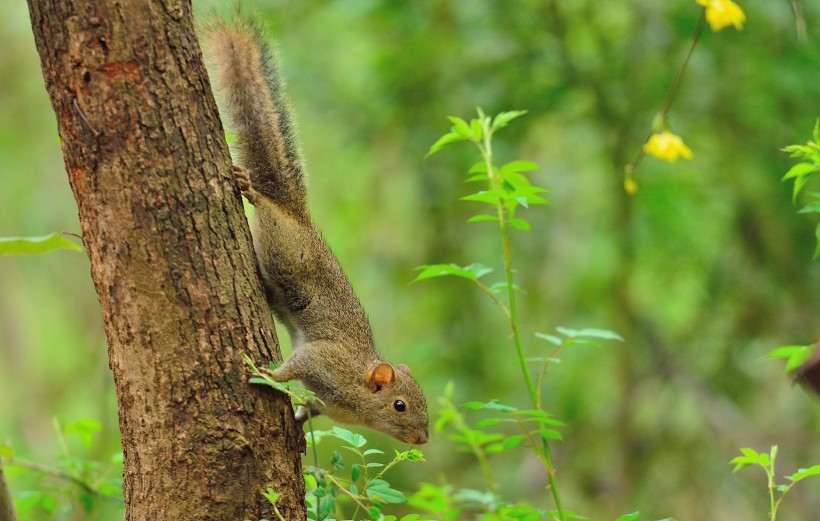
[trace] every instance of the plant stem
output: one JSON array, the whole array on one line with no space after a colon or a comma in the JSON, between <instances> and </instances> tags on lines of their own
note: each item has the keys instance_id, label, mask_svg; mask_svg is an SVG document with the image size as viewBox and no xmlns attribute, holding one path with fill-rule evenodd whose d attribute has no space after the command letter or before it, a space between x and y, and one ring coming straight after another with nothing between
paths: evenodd
<instances>
[{"instance_id":1,"label":"plant stem","mask_svg":"<svg viewBox=\"0 0 820 521\"><path fill-rule=\"evenodd\" d=\"M501 236L508 295L509 320L520 367L524 378L533 407L539 408L540 401L526 359L519 329L514 280L514 272L509 234L509 220L508 209L504 201L497 205L499 224L499 231ZM477 142L487 169L488 178L491 190L500 190L499 181L493 166L492 149L491 139L492 135L491 123L487 117L484 126L483 142ZM549 442L545 437L541 436L541 442L544 454L550 490L553 497L560 521L565 520L562 502L555 477L555 472Z\"/></svg>"},{"instance_id":2,"label":"plant stem","mask_svg":"<svg viewBox=\"0 0 820 521\"><path fill-rule=\"evenodd\" d=\"M665 97L663 104L659 113L660 117L665 123L672 105L682 83L683 76L704 28L706 20L704 10L699 19L696 27L691 38L683 61L676 71ZM643 147L641 147L636 156L625 168L628 176L632 176L645 155ZM654 128L643 142L646 143L654 132Z\"/></svg>"},{"instance_id":3,"label":"plant stem","mask_svg":"<svg viewBox=\"0 0 820 521\"><path fill-rule=\"evenodd\" d=\"M519 364L533 405L537 403L536 391L524 353L520 336L514 286L514 274L509 237L508 211L505 204L499 202L497 209L499 224L499 231L501 236L509 304L509 321L515 344ZM483 143L477 143L487 168L490 190L499 190L499 180L495 174L493 165L491 139L492 133L488 127L485 131Z\"/></svg>"},{"instance_id":4,"label":"plant stem","mask_svg":"<svg viewBox=\"0 0 820 521\"><path fill-rule=\"evenodd\" d=\"M313 455L314 463L314 468L319 468L319 464L318 453L316 446L316 440L314 435L314 431L312 421L312 416L309 403L307 406L306 404L307 412L308 428L309 428L311 439L311 446ZM316 505L316 520L321 519L319 514L320 508L321 498L317 498ZM318 482L318 474L316 477Z\"/></svg>"},{"instance_id":5,"label":"plant stem","mask_svg":"<svg viewBox=\"0 0 820 521\"><path fill-rule=\"evenodd\" d=\"M774 476L773 468L770 470L764 467L766 471L768 483L768 487L770 502L770 521L776 521L777 512L777 508L778 504L775 500L774 493L775 489ZM773 466L773 462L769 464Z\"/></svg>"}]
</instances>

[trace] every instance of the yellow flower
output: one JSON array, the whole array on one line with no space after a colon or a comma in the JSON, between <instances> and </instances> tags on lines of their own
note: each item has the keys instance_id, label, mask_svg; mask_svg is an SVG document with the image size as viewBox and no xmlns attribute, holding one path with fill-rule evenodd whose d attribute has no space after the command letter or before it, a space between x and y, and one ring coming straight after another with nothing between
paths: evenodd
<instances>
[{"instance_id":1,"label":"yellow flower","mask_svg":"<svg viewBox=\"0 0 820 521\"><path fill-rule=\"evenodd\" d=\"M628 195L635 195L638 190L638 186L636 181L632 178L626 178L624 181L624 188Z\"/></svg>"},{"instance_id":2,"label":"yellow flower","mask_svg":"<svg viewBox=\"0 0 820 521\"><path fill-rule=\"evenodd\" d=\"M737 30L741 30L746 19L744 11L735 3L731 0L695 0L699 4L705 6L706 10L706 18L713 31L717 32L732 24Z\"/></svg>"},{"instance_id":3,"label":"yellow flower","mask_svg":"<svg viewBox=\"0 0 820 521\"><path fill-rule=\"evenodd\" d=\"M687 159L691 159L693 155L691 150L685 145L680 137L667 130L652 135L643 147L644 152L657 158L665 160L669 162L675 162L680 157Z\"/></svg>"}]
</instances>

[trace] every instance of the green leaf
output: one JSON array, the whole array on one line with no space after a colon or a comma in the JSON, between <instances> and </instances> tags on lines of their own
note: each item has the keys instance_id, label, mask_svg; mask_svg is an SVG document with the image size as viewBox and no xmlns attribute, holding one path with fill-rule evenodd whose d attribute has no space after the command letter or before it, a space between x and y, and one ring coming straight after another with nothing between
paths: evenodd
<instances>
[{"instance_id":1,"label":"green leaf","mask_svg":"<svg viewBox=\"0 0 820 521\"><path fill-rule=\"evenodd\" d=\"M811 163L800 162L796 164L790 168L790 170L782 177L781 181L787 180L791 178L798 178L806 176L818 170L818 165Z\"/></svg>"},{"instance_id":2,"label":"green leaf","mask_svg":"<svg viewBox=\"0 0 820 521\"><path fill-rule=\"evenodd\" d=\"M556 327L556 331L557 331L561 334L567 337L573 337L577 336L578 332L578 330L563 327L559 326L560 327Z\"/></svg>"},{"instance_id":3,"label":"green leaf","mask_svg":"<svg viewBox=\"0 0 820 521\"><path fill-rule=\"evenodd\" d=\"M531 161L521 160L516 160L503 165L501 168L502 173L506 174L520 172L525 172L534 171L540 169L539 165Z\"/></svg>"},{"instance_id":4,"label":"green leaf","mask_svg":"<svg viewBox=\"0 0 820 521\"><path fill-rule=\"evenodd\" d=\"M517 408L503 404L497 399L495 399L484 403L473 401L462 404L462 407L473 410L497 410L503 412L513 412L518 410Z\"/></svg>"},{"instance_id":5,"label":"green leaf","mask_svg":"<svg viewBox=\"0 0 820 521\"><path fill-rule=\"evenodd\" d=\"M365 456L366 456L374 454L384 454L384 452L378 449L368 449L363 452L364 457Z\"/></svg>"},{"instance_id":6,"label":"green leaf","mask_svg":"<svg viewBox=\"0 0 820 521\"><path fill-rule=\"evenodd\" d=\"M639 516L639 512L632 512L634 513L627 514L620 516L615 520L617 521L633 521L637 520Z\"/></svg>"},{"instance_id":7,"label":"green leaf","mask_svg":"<svg viewBox=\"0 0 820 521\"><path fill-rule=\"evenodd\" d=\"M589 337L620 341L621 343L626 341L618 334L612 331L608 330L592 328L584 328L577 332L577 337Z\"/></svg>"},{"instance_id":8,"label":"green leaf","mask_svg":"<svg viewBox=\"0 0 820 521\"><path fill-rule=\"evenodd\" d=\"M805 206L798 211L798 213L820 213L820 201L814 201Z\"/></svg>"},{"instance_id":9,"label":"green leaf","mask_svg":"<svg viewBox=\"0 0 820 521\"><path fill-rule=\"evenodd\" d=\"M40 507L47 513L53 513L58 506L57 499L53 496L44 493L40 502ZM86 513L90 513L92 510L94 505L92 496L87 493L81 493L78 498L83 506Z\"/></svg>"},{"instance_id":10,"label":"green leaf","mask_svg":"<svg viewBox=\"0 0 820 521\"><path fill-rule=\"evenodd\" d=\"M416 449L412 449L402 453L402 458L408 461L413 462L421 462L426 461L423 454L420 450Z\"/></svg>"},{"instance_id":11,"label":"green leaf","mask_svg":"<svg viewBox=\"0 0 820 521\"><path fill-rule=\"evenodd\" d=\"M559 431L552 429L542 428L537 430L540 435L546 439L550 439L559 441L563 441L563 437Z\"/></svg>"},{"instance_id":12,"label":"green leaf","mask_svg":"<svg viewBox=\"0 0 820 521\"><path fill-rule=\"evenodd\" d=\"M792 199L793 203L795 203L798 195L807 182L808 182L809 178L807 175L802 177L797 177L794 181Z\"/></svg>"},{"instance_id":13,"label":"green leaf","mask_svg":"<svg viewBox=\"0 0 820 521\"><path fill-rule=\"evenodd\" d=\"M485 178L488 171L486 162L481 161L476 163L472 165L468 171L468 174L478 174L476 173L484 174Z\"/></svg>"},{"instance_id":14,"label":"green leaf","mask_svg":"<svg viewBox=\"0 0 820 521\"><path fill-rule=\"evenodd\" d=\"M497 207L501 202L503 200L507 198L507 194L497 190L492 190L490 191L480 191L476 193L461 197L460 200L469 201L483 202Z\"/></svg>"},{"instance_id":15,"label":"green leaf","mask_svg":"<svg viewBox=\"0 0 820 521\"><path fill-rule=\"evenodd\" d=\"M491 221L498 222L498 217L493 215L483 214L473 216L466 222L476 222Z\"/></svg>"},{"instance_id":16,"label":"green leaf","mask_svg":"<svg viewBox=\"0 0 820 521\"><path fill-rule=\"evenodd\" d=\"M425 158L430 156L434 154L444 147L455 142L464 141L466 138L458 134L452 132L444 135L435 142L431 147L425 157Z\"/></svg>"},{"instance_id":17,"label":"green leaf","mask_svg":"<svg viewBox=\"0 0 820 521\"><path fill-rule=\"evenodd\" d=\"M335 502L333 497L329 494L319 498L319 521L321 521L328 518L331 512L335 511Z\"/></svg>"},{"instance_id":18,"label":"green leaf","mask_svg":"<svg viewBox=\"0 0 820 521\"><path fill-rule=\"evenodd\" d=\"M480 121L476 119L472 119L470 123L471 131L472 135L476 141L481 140L483 133L483 129Z\"/></svg>"},{"instance_id":19,"label":"green leaf","mask_svg":"<svg viewBox=\"0 0 820 521\"><path fill-rule=\"evenodd\" d=\"M509 220L509 224L513 227L525 231L530 231L531 227L529 223L525 220L521 218L514 218Z\"/></svg>"},{"instance_id":20,"label":"green leaf","mask_svg":"<svg viewBox=\"0 0 820 521\"><path fill-rule=\"evenodd\" d=\"M276 492L271 488L267 488L267 490L261 494L273 505L276 504L281 495L281 494Z\"/></svg>"},{"instance_id":21,"label":"green leaf","mask_svg":"<svg viewBox=\"0 0 820 521\"><path fill-rule=\"evenodd\" d=\"M811 467L798 469L798 471L790 476L788 477L793 481L799 481L805 478L812 476L820 476L820 465L814 465Z\"/></svg>"},{"instance_id":22,"label":"green leaf","mask_svg":"<svg viewBox=\"0 0 820 521\"><path fill-rule=\"evenodd\" d=\"M514 111L502 112L495 116L492 125L492 130L494 131L506 127L509 123L511 121L521 116L525 115L528 112L524 110L522 111Z\"/></svg>"},{"instance_id":23,"label":"green leaf","mask_svg":"<svg viewBox=\"0 0 820 521\"><path fill-rule=\"evenodd\" d=\"M408 502L406 496L401 492L391 488L387 481L380 479L373 479L367 486L366 495L372 499L380 499L392 504L400 504Z\"/></svg>"},{"instance_id":24,"label":"green leaf","mask_svg":"<svg viewBox=\"0 0 820 521\"><path fill-rule=\"evenodd\" d=\"M500 444L500 451L506 451L511 450L518 446L524 441L525 437L524 435L514 435L506 437Z\"/></svg>"},{"instance_id":25,"label":"green leaf","mask_svg":"<svg viewBox=\"0 0 820 521\"><path fill-rule=\"evenodd\" d=\"M544 340L553 344L556 346L562 345L563 341L562 339L556 336L548 334L536 332L535 335L536 337Z\"/></svg>"},{"instance_id":26,"label":"green leaf","mask_svg":"<svg viewBox=\"0 0 820 521\"><path fill-rule=\"evenodd\" d=\"M337 426L333 426L332 430L334 436L348 443L354 447L359 448L365 445L367 441L362 435L355 433Z\"/></svg>"},{"instance_id":27,"label":"green leaf","mask_svg":"<svg viewBox=\"0 0 820 521\"><path fill-rule=\"evenodd\" d=\"M39 254L61 249L68 249L81 252L85 250L81 246L57 233L45 236L33 237L0 237L0 255L10 255Z\"/></svg>"},{"instance_id":28,"label":"green leaf","mask_svg":"<svg viewBox=\"0 0 820 521\"><path fill-rule=\"evenodd\" d=\"M766 357L772 359L783 358L787 358L786 371L790 372L799 367L810 357L814 349L814 345L790 345L779 347L768 354Z\"/></svg>"},{"instance_id":29,"label":"green leaf","mask_svg":"<svg viewBox=\"0 0 820 521\"><path fill-rule=\"evenodd\" d=\"M354 483L355 482L359 479L360 475L361 467L357 464L352 464L351 467L351 479Z\"/></svg>"},{"instance_id":30,"label":"green leaf","mask_svg":"<svg viewBox=\"0 0 820 521\"><path fill-rule=\"evenodd\" d=\"M506 291L508 287L508 282L497 282L488 287L488 288L492 293L497 294L503 291ZM513 290L519 292L524 293L523 289L519 286L517 284L513 284Z\"/></svg>"},{"instance_id":31,"label":"green leaf","mask_svg":"<svg viewBox=\"0 0 820 521\"><path fill-rule=\"evenodd\" d=\"M752 465L760 464L760 454L749 448L740 448L742 455L734 458L729 463L735 465L733 473Z\"/></svg>"},{"instance_id":32,"label":"green leaf","mask_svg":"<svg viewBox=\"0 0 820 521\"><path fill-rule=\"evenodd\" d=\"M523 175L518 173L510 172L504 174L504 178L505 187L514 191L518 189L528 188L532 186L529 180Z\"/></svg>"},{"instance_id":33,"label":"green leaf","mask_svg":"<svg viewBox=\"0 0 820 521\"><path fill-rule=\"evenodd\" d=\"M500 419L494 418L486 418L488 419L483 419L475 423L474 427L479 428L485 428L494 426L505 421Z\"/></svg>"},{"instance_id":34,"label":"green leaf","mask_svg":"<svg viewBox=\"0 0 820 521\"><path fill-rule=\"evenodd\" d=\"M560 427L564 425L562 422L554 418L548 413L544 411L536 409L526 410L518 411L514 414L517 416L528 416L536 420L539 424L544 425L550 425Z\"/></svg>"},{"instance_id":35,"label":"green leaf","mask_svg":"<svg viewBox=\"0 0 820 521\"><path fill-rule=\"evenodd\" d=\"M483 276L493 271L492 268L476 263L462 267L455 264L444 264L428 265L417 267L421 272L412 282L423 280L435 277L446 276L455 276L474 281Z\"/></svg>"},{"instance_id":36,"label":"green leaf","mask_svg":"<svg viewBox=\"0 0 820 521\"><path fill-rule=\"evenodd\" d=\"M88 448L92 447L93 439L93 434L102 430L102 425L98 420L92 419L81 419L70 423L65 426L64 431L65 435L73 434L77 435Z\"/></svg>"},{"instance_id":37,"label":"green leaf","mask_svg":"<svg viewBox=\"0 0 820 521\"><path fill-rule=\"evenodd\" d=\"M820 255L820 224L819 222L815 229L816 240L816 244L815 253L814 251L813 259L817 259Z\"/></svg>"},{"instance_id":38,"label":"green leaf","mask_svg":"<svg viewBox=\"0 0 820 521\"><path fill-rule=\"evenodd\" d=\"M448 118L453 124L452 132L456 134L461 136L466 139L475 139L472 131L470 126L467 122L460 118L453 116L448 116Z\"/></svg>"}]
</instances>

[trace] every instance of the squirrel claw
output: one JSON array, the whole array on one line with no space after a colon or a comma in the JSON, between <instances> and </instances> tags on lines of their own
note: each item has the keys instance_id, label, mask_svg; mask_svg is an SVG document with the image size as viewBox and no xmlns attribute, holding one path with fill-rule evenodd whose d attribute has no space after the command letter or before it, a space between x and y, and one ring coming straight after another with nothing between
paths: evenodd
<instances>
[{"instance_id":1,"label":"squirrel claw","mask_svg":"<svg viewBox=\"0 0 820 521\"><path fill-rule=\"evenodd\" d=\"M251 204L256 205L262 196L253 188L250 177L246 169L239 165L232 165L231 167L238 186L243 194Z\"/></svg>"}]
</instances>

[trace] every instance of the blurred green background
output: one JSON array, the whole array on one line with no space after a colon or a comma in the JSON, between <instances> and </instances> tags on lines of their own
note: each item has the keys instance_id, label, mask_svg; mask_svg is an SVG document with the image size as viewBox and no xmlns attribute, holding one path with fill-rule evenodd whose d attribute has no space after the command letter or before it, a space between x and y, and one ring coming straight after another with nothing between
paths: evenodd
<instances>
[{"instance_id":1,"label":"blurred green background","mask_svg":"<svg viewBox=\"0 0 820 521\"><path fill-rule=\"evenodd\" d=\"M799 42L790 1L742 2L748 18L745 30L704 31L671 114L673 128L694 151L694 159L671 165L647 158L638 170L639 194L629 198L622 189L623 167L640 149L702 9L692 1L607 0L431 1L347 0L300 2L246 0L242 8L263 19L277 39L308 165L312 212L369 313L378 345L389 360L408 364L428 394L434 419L444 385L453 380L457 403L495 398L524 407L527 399L503 318L467 281L442 279L410 285L416 265L440 262L480 262L500 269L497 238L491 225L466 223L478 204L457 201L471 189L462 182L477 154L464 144L424 160L428 147L449 128L445 115L472 116L477 105L489 113L522 108L530 112L497 136L497 160L529 159L542 165L532 181L549 189L550 206L523 210L534 231L513 233L518 282L526 291L520 303L529 354L547 357L549 346L531 335L557 326L609 328L624 336L626 344L566 351L545 386L545 407L568 424L555 451L565 506L598 520L639 509L647 519L765 520L768 504L763 478L755 470L733 475L728 463L742 445L761 450L778 443L780 475L820 462L820 401L789 384L780 362L760 359L777 345L814 342L820 333L820 263L812 262L813 222L795 212L790 186L779 181L792 163L780 147L807 141L820 110L820 3L801 1L809 38ZM51 418L98 418L105 426L90 456L106 459L118 449L116 406L100 312L84 256L64 251L40 256L0 258L0 441L10 441L19 455L48 464L59 449ZM53 114L43 84L24 1L0 3L0 236L42 235L55 231L79 232L76 208L65 174ZM393 485L412 492L422 480L478 488L484 486L471 455L456 451L446 434L437 434L424 449L428 463L410 465L391 477ZM518 450L491 459L506 498L551 508L542 471L529 452ZM809 482L796 489L783 510L783 519L820 520L820 484ZM234 2L194 1L199 19L235 12ZM30 474L7 468L15 491L38 486ZM370 431L363 434L388 450L396 444ZM93 518L121 519L115 508Z\"/></svg>"}]
</instances>

